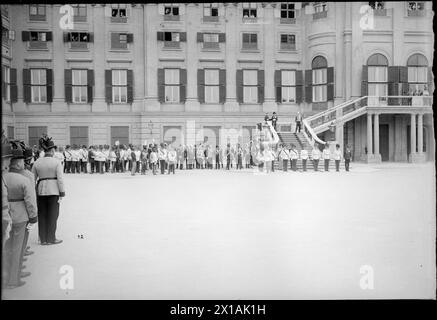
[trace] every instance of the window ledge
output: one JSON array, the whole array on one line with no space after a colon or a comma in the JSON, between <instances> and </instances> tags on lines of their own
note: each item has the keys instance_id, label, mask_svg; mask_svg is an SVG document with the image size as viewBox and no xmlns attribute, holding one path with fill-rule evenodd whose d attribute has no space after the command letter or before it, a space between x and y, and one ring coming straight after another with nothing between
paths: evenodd
<instances>
[{"instance_id":1,"label":"window ledge","mask_svg":"<svg viewBox=\"0 0 437 320\"><path fill-rule=\"evenodd\" d=\"M89 49L85 49L84 47L84 49L78 48L69 48L69 52L90 52L90 51Z\"/></svg>"},{"instance_id":2,"label":"window ledge","mask_svg":"<svg viewBox=\"0 0 437 320\"><path fill-rule=\"evenodd\" d=\"M31 105L46 106L50 106L51 104L52 103L44 102L28 102L25 104Z\"/></svg>"},{"instance_id":3,"label":"window ledge","mask_svg":"<svg viewBox=\"0 0 437 320\"><path fill-rule=\"evenodd\" d=\"M241 49L241 52L248 53L259 53L262 52L258 49Z\"/></svg>"},{"instance_id":4,"label":"window ledge","mask_svg":"<svg viewBox=\"0 0 437 320\"><path fill-rule=\"evenodd\" d=\"M45 51L49 52L50 50L47 48L29 48L26 50L31 51Z\"/></svg>"},{"instance_id":5,"label":"window ledge","mask_svg":"<svg viewBox=\"0 0 437 320\"><path fill-rule=\"evenodd\" d=\"M299 50L293 49L279 49L278 52L281 53L288 53L286 54L292 53L296 53L297 55L298 51Z\"/></svg>"},{"instance_id":6,"label":"window ledge","mask_svg":"<svg viewBox=\"0 0 437 320\"><path fill-rule=\"evenodd\" d=\"M221 49L219 48L202 48L201 51L204 52L221 52Z\"/></svg>"},{"instance_id":7,"label":"window ledge","mask_svg":"<svg viewBox=\"0 0 437 320\"><path fill-rule=\"evenodd\" d=\"M174 47L165 47L165 46L161 49L164 51L183 51L182 48L178 47L180 48Z\"/></svg>"},{"instance_id":8,"label":"window ledge","mask_svg":"<svg viewBox=\"0 0 437 320\"><path fill-rule=\"evenodd\" d=\"M109 52L118 53L131 53L131 50L129 49L110 49ZM88 49L87 51L89 51Z\"/></svg>"}]
</instances>

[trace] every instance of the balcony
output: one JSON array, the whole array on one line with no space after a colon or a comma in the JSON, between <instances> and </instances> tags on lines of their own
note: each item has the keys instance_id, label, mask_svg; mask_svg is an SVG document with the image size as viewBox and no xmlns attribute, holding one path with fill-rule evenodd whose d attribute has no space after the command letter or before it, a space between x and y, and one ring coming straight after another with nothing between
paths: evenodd
<instances>
[{"instance_id":1,"label":"balcony","mask_svg":"<svg viewBox=\"0 0 437 320\"><path fill-rule=\"evenodd\" d=\"M280 24L296 24L296 18L280 18Z\"/></svg>"},{"instance_id":2,"label":"balcony","mask_svg":"<svg viewBox=\"0 0 437 320\"><path fill-rule=\"evenodd\" d=\"M327 17L327 11L320 11L322 12L317 12L313 14L313 20L315 20L325 18Z\"/></svg>"}]
</instances>

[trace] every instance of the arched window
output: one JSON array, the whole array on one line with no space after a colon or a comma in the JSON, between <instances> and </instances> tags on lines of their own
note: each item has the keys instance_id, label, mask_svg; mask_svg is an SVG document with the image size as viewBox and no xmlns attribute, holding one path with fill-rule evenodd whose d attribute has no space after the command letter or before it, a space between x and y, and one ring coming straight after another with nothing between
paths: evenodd
<instances>
[{"instance_id":1,"label":"arched window","mask_svg":"<svg viewBox=\"0 0 437 320\"><path fill-rule=\"evenodd\" d=\"M328 85L327 76L327 68L328 66L327 61L323 56L318 56L313 59L312 64L312 102L327 102L327 83Z\"/></svg>"},{"instance_id":2,"label":"arched window","mask_svg":"<svg viewBox=\"0 0 437 320\"><path fill-rule=\"evenodd\" d=\"M424 90L427 85L428 81L428 62L425 56L421 54L414 54L407 60L409 91L410 95L423 93Z\"/></svg>"},{"instance_id":3,"label":"arched window","mask_svg":"<svg viewBox=\"0 0 437 320\"><path fill-rule=\"evenodd\" d=\"M387 96L388 92L387 91L388 62L388 60L384 55L377 53L379 54L374 54L368 58L367 62L368 70L368 96Z\"/></svg>"}]
</instances>

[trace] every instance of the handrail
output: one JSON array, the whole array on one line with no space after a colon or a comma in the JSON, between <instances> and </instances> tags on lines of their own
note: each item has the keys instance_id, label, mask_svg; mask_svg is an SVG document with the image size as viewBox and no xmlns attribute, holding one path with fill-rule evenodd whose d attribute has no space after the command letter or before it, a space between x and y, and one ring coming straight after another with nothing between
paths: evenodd
<instances>
[{"instance_id":1,"label":"handrail","mask_svg":"<svg viewBox=\"0 0 437 320\"><path fill-rule=\"evenodd\" d=\"M368 96L362 96L364 97L360 97L353 100L349 100L331 108L315 114L304 119L310 121L319 117L337 110L342 108L345 106L356 103L367 97Z\"/></svg>"},{"instance_id":2,"label":"handrail","mask_svg":"<svg viewBox=\"0 0 437 320\"><path fill-rule=\"evenodd\" d=\"M326 143L326 142L320 139L314 131L309 125L306 119L303 119L302 123L304 128L303 132L309 142L311 146L314 146L315 141L316 142L319 144L325 145Z\"/></svg>"}]
</instances>

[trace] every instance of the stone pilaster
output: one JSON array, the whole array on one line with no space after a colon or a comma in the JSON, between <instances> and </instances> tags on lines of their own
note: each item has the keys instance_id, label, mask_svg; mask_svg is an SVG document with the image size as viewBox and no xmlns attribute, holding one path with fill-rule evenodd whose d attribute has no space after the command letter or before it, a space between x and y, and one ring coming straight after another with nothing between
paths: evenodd
<instances>
[{"instance_id":1,"label":"stone pilaster","mask_svg":"<svg viewBox=\"0 0 437 320\"><path fill-rule=\"evenodd\" d=\"M225 52L226 62L226 101L224 104L224 112L239 112L239 105L237 101L236 90L236 77L237 63L235 53L239 51L239 42L238 33L236 32L238 24L237 23L237 9L234 5L224 3L225 9L225 18L227 22L225 26L226 34Z\"/></svg>"},{"instance_id":2,"label":"stone pilaster","mask_svg":"<svg viewBox=\"0 0 437 320\"><path fill-rule=\"evenodd\" d=\"M263 23L263 31L264 57L271 57L268 59L264 59L264 67L265 83L264 96L263 111L271 113L272 112L277 112L278 108L275 97L275 93L274 80L276 48L275 43L275 30L274 11L273 4L271 3L265 6L262 10L264 10Z\"/></svg>"}]
</instances>

